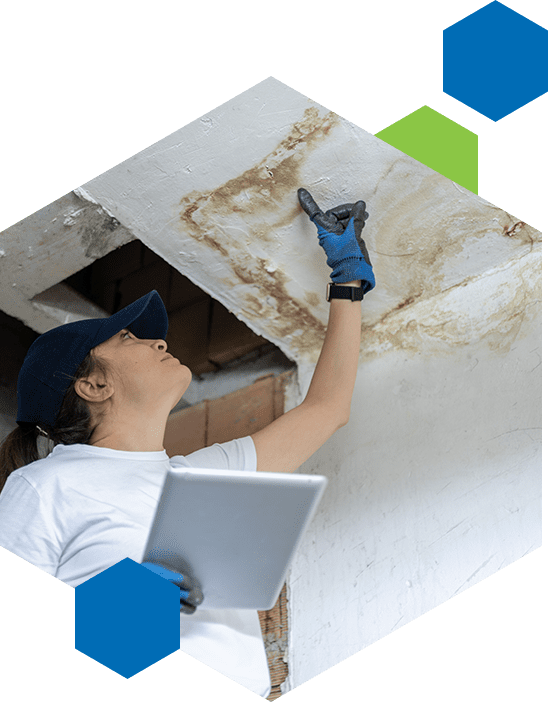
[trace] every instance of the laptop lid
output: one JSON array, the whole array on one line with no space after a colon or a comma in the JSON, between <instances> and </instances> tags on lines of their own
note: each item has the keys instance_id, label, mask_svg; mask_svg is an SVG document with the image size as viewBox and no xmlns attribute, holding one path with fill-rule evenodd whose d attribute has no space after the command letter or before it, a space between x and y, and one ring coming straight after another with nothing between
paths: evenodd
<instances>
[{"instance_id":1,"label":"laptop lid","mask_svg":"<svg viewBox=\"0 0 548 702\"><path fill-rule=\"evenodd\" d=\"M142 560L155 562L178 571L190 572L200 583L204 596L200 609L245 609L266 610L274 606L281 590L292 559L318 505L327 483L325 476L177 467L169 468Z\"/></svg>"}]
</instances>

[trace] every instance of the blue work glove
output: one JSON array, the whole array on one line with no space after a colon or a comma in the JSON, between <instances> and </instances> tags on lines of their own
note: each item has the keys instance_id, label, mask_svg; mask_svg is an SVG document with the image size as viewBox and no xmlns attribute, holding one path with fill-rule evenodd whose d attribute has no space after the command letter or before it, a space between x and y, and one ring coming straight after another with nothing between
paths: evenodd
<instances>
[{"instance_id":1,"label":"blue work glove","mask_svg":"<svg viewBox=\"0 0 548 702\"><path fill-rule=\"evenodd\" d=\"M201 587L195 578L187 574L183 575L168 569L156 563L144 562L141 564L154 573L168 580L180 588L180 610L187 614L191 614L195 612L198 605L202 604L203 598Z\"/></svg>"},{"instance_id":2,"label":"blue work glove","mask_svg":"<svg viewBox=\"0 0 548 702\"><path fill-rule=\"evenodd\" d=\"M317 228L319 242L327 255L327 263L332 269L331 280L335 283L346 283L355 280L361 280L364 294L375 287L375 279L369 255L361 235L365 222L369 215L366 211L366 203L360 200L355 203L344 204L323 212L306 189L300 188L298 192L298 198L301 206Z\"/></svg>"}]
</instances>

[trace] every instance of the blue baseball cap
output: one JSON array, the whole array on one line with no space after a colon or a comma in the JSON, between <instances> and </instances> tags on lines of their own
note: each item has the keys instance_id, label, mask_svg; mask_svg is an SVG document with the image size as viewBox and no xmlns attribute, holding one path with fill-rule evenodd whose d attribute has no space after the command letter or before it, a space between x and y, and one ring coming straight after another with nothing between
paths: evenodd
<instances>
[{"instance_id":1,"label":"blue baseball cap","mask_svg":"<svg viewBox=\"0 0 548 702\"><path fill-rule=\"evenodd\" d=\"M18 412L16 422L21 426L30 423L54 426L65 395L73 379L74 374L91 349L107 340L123 329L129 329L137 338L150 339L166 338L168 327L168 315L158 291L154 290L109 317L77 321L56 327L40 335L29 348L18 376L17 389Z\"/></svg>"}]
</instances>

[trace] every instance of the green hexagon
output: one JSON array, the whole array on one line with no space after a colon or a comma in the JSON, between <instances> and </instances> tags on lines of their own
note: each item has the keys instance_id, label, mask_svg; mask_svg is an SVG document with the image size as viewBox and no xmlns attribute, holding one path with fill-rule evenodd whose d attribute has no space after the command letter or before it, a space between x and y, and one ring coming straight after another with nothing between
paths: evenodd
<instances>
[{"instance_id":1,"label":"green hexagon","mask_svg":"<svg viewBox=\"0 0 548 702\"><path fill-rule=\"evenodd\" d=\"M478 193L478 136L427 106L424 106L374 135L427 166L476 194Z\"/></svg>"}]
</instances>

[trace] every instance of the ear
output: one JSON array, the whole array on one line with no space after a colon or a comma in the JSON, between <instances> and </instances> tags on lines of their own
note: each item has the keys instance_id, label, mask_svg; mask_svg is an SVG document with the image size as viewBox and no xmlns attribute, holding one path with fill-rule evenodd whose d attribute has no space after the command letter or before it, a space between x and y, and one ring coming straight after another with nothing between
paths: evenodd
<instances>
[{"instance_id":1,"label":"ear","mask_svg":"<svg viewBox=\"0 0 548 702\"><path fill-rule=\"evenodd\" d=\"M95 373L85 378L81 378L76 381L74 387L76 393L84 400L88 402L101 402L111 397L114 392L114 388L112 384L100 374Z\"/></svg>"}]
</instances>

